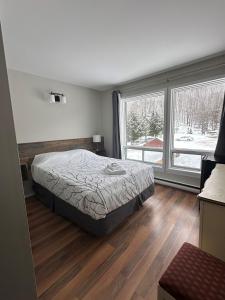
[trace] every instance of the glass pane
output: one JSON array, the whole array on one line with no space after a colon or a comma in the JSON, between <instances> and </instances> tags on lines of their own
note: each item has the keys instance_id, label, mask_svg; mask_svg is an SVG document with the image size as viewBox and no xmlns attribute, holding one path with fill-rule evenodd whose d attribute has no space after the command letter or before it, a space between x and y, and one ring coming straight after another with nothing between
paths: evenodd
<instances>
[{"instance_id":1,"label":"glass pane","mask_svg":"<svg viewBox=\"0 0 225 300\"><path fill-rule=\"evenodd\" d=\"M126 104L126 145L130 146L131 145L154 148L163 148L163 138L164 116L164 92L158 92L129 98Z\"/></svg>"},{"instance_id":2,"label":"glass pane","mask_svg":"<svg viewBox=\"0 0 225 300\"><path fill-rule=\"evenodd\" d=\"M163 161L163 154L162 152L148 151L144 151L144 161L147 162L153 163L156 164L162 165Z\"/></svg>"},{"instance_id":3,"label":"glass pane","mask_svg":"<svg viewBox=\"0 0 225 300\"><path fill-rule=\"evenodd\" d=\"M175 166L189 168L199 169L200 171L201 163L201 155L184 154L180 153L173 153L173 165Z\"/></svg>"},{"instance_id":4,"label":"glass pane","mask_svg":"<svg viewBox=\"0 0 225 300\"><path fill-rule=\"evenodd\" d=\"M214 151L216 146L218 135L224 95L225 89L225 79L220 79L206 82L199 84L191 85L174 89L172 91L174 122L174 135L173 140L175 149L182 148L193 150L207 150Z\"/></svg>"},{"instance_id":5,"label":"glass pane","mask_svg":"<svg viewBox=\"0 0 225 300\"><path fill-rule=\"evenodd\" d=\"M127 159L136 160L142 161L142 150L131 149L127 149L127 155L126 157Z\"/></svg>"}]
</instances>

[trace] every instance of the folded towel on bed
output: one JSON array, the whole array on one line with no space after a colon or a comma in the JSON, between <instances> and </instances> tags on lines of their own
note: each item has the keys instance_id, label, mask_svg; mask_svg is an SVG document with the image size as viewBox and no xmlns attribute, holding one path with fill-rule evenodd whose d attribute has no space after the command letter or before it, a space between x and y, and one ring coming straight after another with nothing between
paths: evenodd
<instances>
[{"instance_id":1,"label":"folded towel on bed","mask_svg":"<svg viewBox=\"0 0 225 300\"><path fill-rule=\"evenodd\" d=\"M104 170L105 173L109 175L122 175L126 174L126 170L123 169L119 164L115 163L110 163L112 164L107 165L105 169Z\"/></svg>"}]
</instances>

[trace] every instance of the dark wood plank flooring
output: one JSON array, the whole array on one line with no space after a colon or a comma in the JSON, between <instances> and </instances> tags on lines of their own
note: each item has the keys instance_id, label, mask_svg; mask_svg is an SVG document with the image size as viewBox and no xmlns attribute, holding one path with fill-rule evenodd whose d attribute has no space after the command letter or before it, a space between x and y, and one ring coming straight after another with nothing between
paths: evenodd
<instances>
[{"instance_id":1,"label":"dark wood plank flooring","mask_svg":"<svg viewBox=\"0 0 225 300\"><path fill-rule=\"evenodd\" d=\"M91 300L113 299L120 300L132 299L143 300L157 300L157 283L161 275L184 241L198 245L199 222L198 202L194 194L163 186L157 185L155 195L148 200L140 210L130 217L114 232L107 237L99 238L94 237L84 232L75 225L52 213L46 208L34 197L29 198L27 202L27 210L36 276L38 297L42 300L52 299L59 300L76 300L80 299Z\"/></svg>"}]
</instances>

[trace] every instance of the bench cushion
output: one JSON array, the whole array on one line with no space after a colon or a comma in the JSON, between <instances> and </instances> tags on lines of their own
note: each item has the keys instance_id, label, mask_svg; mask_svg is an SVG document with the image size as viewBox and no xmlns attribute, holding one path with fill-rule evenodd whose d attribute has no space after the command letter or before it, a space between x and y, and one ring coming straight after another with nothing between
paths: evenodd
<instances>
[{"instance_id":1,"label":"bench cushion","mask_svg":"<svg viewBox=\"0 0 225 300\"><path fill-rule=\"evenodd\" d=\"M219 259L211 255L188 243L184 243L183 245L159 281L160 286L176 299L183 300L225 300L225 263Z\"/></svg>"}]
</instances>

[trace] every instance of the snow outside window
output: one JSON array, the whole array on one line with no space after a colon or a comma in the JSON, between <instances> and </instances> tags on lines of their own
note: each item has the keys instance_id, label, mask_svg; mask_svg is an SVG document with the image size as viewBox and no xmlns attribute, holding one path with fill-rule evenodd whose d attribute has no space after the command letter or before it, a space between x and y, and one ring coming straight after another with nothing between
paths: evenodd
<instances>
[{"instance_id":1,"label":"snow outside window","mask_svg":"<svg viewBox=\"0 0 225 300\"><path fill-rule=\"evenodd\" d=\"M218 136L223 102L225 89L225 79L219 79L181 87L175 88L171 90L172 104L172 118L173 122L172 127L172 149L171 153L172 159L172 166L174 167L200 170L201 164L201 156L205 153L213 153L217 143ZM189 149L191 152L187 153ZM185 153L182 149L186 150Z\"/></svg>"},{"instance_id":2,"label":"snow outside window","mask_svg":"<svg viewBox=\"0 0 225 300\"><path fill-rule=\"evenodd\" d=\"M159 92L146 94L125 99L122 106L121 111L123 111L121 131L122 133L122 150L124 158L133 160L142 161L157 165L161 167L163 163L164 131L164 97L165 99L164 90Z\"/></svg>"}]
</instances>

